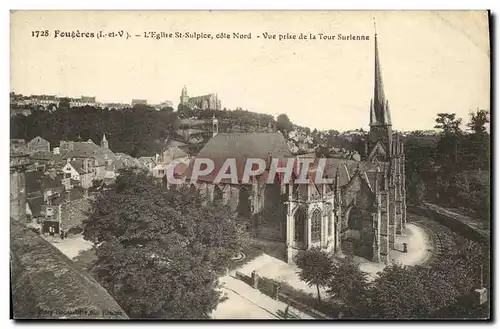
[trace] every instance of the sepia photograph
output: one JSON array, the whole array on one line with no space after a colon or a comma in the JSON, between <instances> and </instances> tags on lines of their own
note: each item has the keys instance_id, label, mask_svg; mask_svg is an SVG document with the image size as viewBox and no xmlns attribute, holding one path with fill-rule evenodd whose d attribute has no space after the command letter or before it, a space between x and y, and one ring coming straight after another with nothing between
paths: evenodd
<instances>
[{"instance_id":1,"label":"sepia photograph","mask_svg":"<svg viewBox=\"0 0 500 329\"><path fill-rule=\"evenodd\" d=\"M10 10L10 313L13 320L63 320L68 319L157 320L476 320L492 320L491 133L491 13L486 10L367 11L77 10Z\"/></svg>"}]
</instances>

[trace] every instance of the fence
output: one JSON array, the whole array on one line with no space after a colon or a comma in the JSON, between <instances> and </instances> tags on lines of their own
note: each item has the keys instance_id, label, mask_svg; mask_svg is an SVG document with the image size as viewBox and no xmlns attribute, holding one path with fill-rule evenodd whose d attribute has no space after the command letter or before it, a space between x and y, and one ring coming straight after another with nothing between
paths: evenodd
<instances>
[{"instance_id":1,"label":"fence","mask_svg":"<svg viewBox=\"0 0 500 329\"><path fill-rule=\"evenodd\" d=\"M246 275L237 271L236 272L234 277L248 284L268 296L272 298L280 301L295 308L300 311L305 313L314 318L321 319L331 319L336 318L340 315L340 310L330 303L318 301L316 298L306 293L296 289L285 283L281 282L265 277L261 277L254 271L251 276ZM288 318L296 318L297 316L290 312Z\"/></svg>"}]
</instances>

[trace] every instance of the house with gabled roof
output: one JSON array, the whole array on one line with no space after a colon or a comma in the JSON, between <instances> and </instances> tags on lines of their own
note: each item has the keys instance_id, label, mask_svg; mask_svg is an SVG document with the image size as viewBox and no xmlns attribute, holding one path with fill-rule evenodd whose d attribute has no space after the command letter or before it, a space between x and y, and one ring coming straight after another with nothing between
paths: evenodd
<instances>
[{"instance_id":1,"label":"house with gabled roof","mask_svg":"<svg viewBox=\"0 0 500 329\"><path fill-rule=\"evenodd\" d=\"M37 136L31 140L27 143L27 147L29 152L35 152L39 151L46 152L50 152L50 142L43 138L39 136Z\"/></svg>"}]
</instances>

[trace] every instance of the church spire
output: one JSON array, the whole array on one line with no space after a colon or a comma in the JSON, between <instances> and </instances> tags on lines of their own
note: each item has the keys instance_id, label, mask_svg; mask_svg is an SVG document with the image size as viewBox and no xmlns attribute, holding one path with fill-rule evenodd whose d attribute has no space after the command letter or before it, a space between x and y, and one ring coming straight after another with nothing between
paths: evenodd
<instances>
[{"instance_id":1,"label":"church spire","mask_svg":"<svg viewBox=\"0 0 500 329\"><path fill-rule=\"evenodd\" d=\"M374 22L375 29L374 48L375 55L374 72L374 96L371 105L370 125L391 125L388 103L385 97L382 78L380 61L378 47L378 41L377 37L376 26Z\"/></svg>"},{"instance_id":2,"label":"church spire","mask_svg":"<svg viewBox=\"0 0 500 329\"><path fill-rule=\"evenodd\" d=\"M105 133L103 133L103 136L101 142L101 147L103 148L107 148L105 149L109 148L108 142L106 138Z\"/></svg>"}]
</instances>

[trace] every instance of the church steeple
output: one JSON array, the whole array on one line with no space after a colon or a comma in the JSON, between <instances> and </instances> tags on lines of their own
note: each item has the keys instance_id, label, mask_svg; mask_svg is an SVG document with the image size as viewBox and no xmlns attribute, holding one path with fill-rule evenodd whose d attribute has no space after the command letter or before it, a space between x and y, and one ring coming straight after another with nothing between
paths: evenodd
<instances>
[{"instance_id":1,"label":"church steeple","mask_svg":"<svg viewBox=\"0 0 500 329\"><path fill-rule=\"evenodd\" d=\"M391 125L391 121L390 116L388 102L386 99L384 89L379 55L377 35L375 26L374 51L375 54L374 59L374 96L371 102L371 106L370 125Z\"/></svg>"},{"instance_id":2,"label":"church steeple","mask_svg":"<svg viewBox=\"0 0 500 329\"><path fill-rule=\"evenodd\" d=\"M374 22L375 29L374 38L374 92L373 97L370 103L370 131L368 137L368 143L369 153L368 160L372 160L377 157L379 161L387 161L391 154L392 138L392 125L389 108L389 104L386 98L384 88L378 46L378 37L375 24ZM382 145L377 147L378 143ZM373 151L375 147L377 150Z\"/></svg>"}]
</instances>

